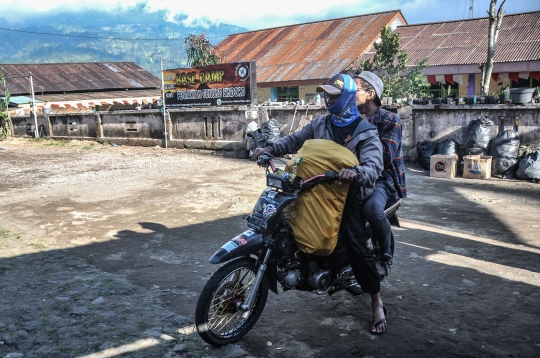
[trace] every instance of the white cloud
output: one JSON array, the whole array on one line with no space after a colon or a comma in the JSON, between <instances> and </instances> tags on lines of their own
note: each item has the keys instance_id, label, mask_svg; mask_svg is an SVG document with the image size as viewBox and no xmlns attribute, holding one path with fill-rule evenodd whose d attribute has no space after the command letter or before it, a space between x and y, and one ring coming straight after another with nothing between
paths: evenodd
<instances>
[{"instance_id":1,"label":"white cloud","mask_svg":"<svg viewBox=\"0 0 540 358\"><path fill-rule=\"evenodd\" d=\"M43 1L28 0L2 1L0 5L0 18L8 14L11 20L36 13L60 9L64 10L81 11L89 8L116 11L120 8L125 8L143 3L152 11L159 10L168 10L171 20L177 14L185 17L184 24L188 25L198 23L225 23L247 28L252 30L342 17L400 9L409 23L431 22L467 18L469 14L470 0L389 0L382 2L370 0L336 0L324 2L309 0L275 0L264 3L251 0L238 0L227 2L220 0L195 0L191 1L155 0L50 0ZM509 13L540 10L540 0L510 0L505 3L505 9ZM489 4L489 0L475 0L474 17L484 17Z\"/></svg>"}]
</instances>

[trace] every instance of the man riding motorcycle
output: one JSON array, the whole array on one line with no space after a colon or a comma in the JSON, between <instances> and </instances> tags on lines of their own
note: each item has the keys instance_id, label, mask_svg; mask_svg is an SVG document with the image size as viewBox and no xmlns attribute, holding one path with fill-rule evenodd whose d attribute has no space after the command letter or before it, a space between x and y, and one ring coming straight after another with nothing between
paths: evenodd
<instances>
[{"instance_id":1,"label":"man riding motorcycle","mask_svg":"<svg viewBox=\"0 0 540 358\"><path fill-rule=\"evenodd\" d=\"M300 149L306 140L313 139L322 139L331 140L347 148L357 156L360 165L341 169L339 175L339 181L351 183L341 221L340 232L348 257L356 279L364 292L370 293L372 301L372 316L370 332L374 334L382 334L386 332L387 326L387 311L382 302L380 291L380 278L373 255L368 251L367 244L366 223L362 213L362 203L373 191L374 183L381 174L383 167L382 147L376 128L360 115L356 105L356 97L357 87L354 80L346 74L335 74L326 83L317 87L317 92L324 93L326 104L329 114L317 117L312 120L300 130L287 136L278 139L270 143L266 147L255 149L252 156L253 161L264 153L269 153L279 156L295 152Z\"/></svg>"}]
</instances>

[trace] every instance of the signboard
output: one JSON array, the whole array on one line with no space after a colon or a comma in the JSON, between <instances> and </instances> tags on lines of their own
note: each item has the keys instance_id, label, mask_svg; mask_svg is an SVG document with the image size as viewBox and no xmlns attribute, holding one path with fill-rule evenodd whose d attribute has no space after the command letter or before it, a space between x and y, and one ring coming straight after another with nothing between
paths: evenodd
<instances>
[{"instance_id":1,"label":"signboard","mask_svg":"<svg viewBox=\"0 0 540 358\"><path fill-rule=\"evenodd\" d=\"M200 106L214 106L249 105L256 96L252 91L256 91L255 68L255 62L240 62L236 63L229 63L200 67L163 70L166 107L170 107Z\"/></svg>"}]
</instances>

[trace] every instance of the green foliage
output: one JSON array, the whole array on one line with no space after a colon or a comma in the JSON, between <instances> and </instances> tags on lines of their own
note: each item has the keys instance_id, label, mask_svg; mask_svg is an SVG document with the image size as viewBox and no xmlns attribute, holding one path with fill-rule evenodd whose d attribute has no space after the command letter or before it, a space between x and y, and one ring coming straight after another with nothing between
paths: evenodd
<instances>
[{"instance_id":1,"label":"green foliage","mask_svg":"<svg viewBox=\"0 0 540 358\"><path fill-rule=\"evenodd\" d=\"M2 140L10 136L11 136L11 130L12 126L11 119L8 112L8 107L10 100L10 93L6 89L5 100L0 100L0 140ZM0 71L0 83L3 83L4 77Z\"/></svg>"},{"instance_id":2,"label":"green foliage","mask_svg":"<svg viewBox=\"0 0 540 358\"><path fill-rule=\"evenodd\" d=\"M189 46L186 50L187 55L187 59L188 65L192 67L196 67L219 64L222 60L222 56L218 55L216 47L211 44L206 38L204 34L196 35L191 33L188 37L184 38L184 46Z\"/></svg>"},{"instance_id":3,"label":"green foliage","mask_svg":"<svg viewBox=\"0 0 540 358\"><path fill-rule=\"evenodd\" d=\"M384 26L381 30L381 42L373 44L376 52L372 60L363 61L361 65L362 69L377 73L382 80L384 85L384 90L381 97L391 97L396 98L401 97L402 90L398 86L400 79L400 75L405 69L408 62L408 58L406 52L400 49L401 40L398 34L392 34L388 28Z\"/></svg>"},{"instance_id":4,"label":"green foliage","mask_svg":"<svg viewBox=\"0 0 540 358\"><path fill-rule=\"evenodd\" d=\"M367 70L377 73L383 82L384 86L382 97L386 97L401 98L406 97L410 98L417 97L421 97L427 94L430 86L425 80L424 76L421 71L427 67L428 57L413 66L408 66L408 56L406 52L400 49L401 41L399 34L391 32L386 26L381 29L381 42L373 44L376 52L373 58L362 62L359 67L363 70Z\"/></svg>"},{"instance_id":5,"label":"green foliage","mask_svg":"<svg viewBox=\"0 0 540 358\"><path fill-rule=\"evenodd\" d=\"M429 95L430 84L426 80L422 70L428 66L427 62L429 58L424 58L423 60L413 66L409 66L406 71L406 74L402 78L401 82L402 96L409 98L421 98L425 97Z\"/></svg>"},{"instance_id":6,"label":"green foliage","mask_svg":"<svg viewBox=\"0 0 540 358\"><path fill-rule=\"evenodd\" d=\"M58 141L54 140L51 140L44 144L46 146L67 146L69 142L68 140L62 140ZM38 138L36 139L40 139L42 138Z\"/></svg>"}]
</instances>

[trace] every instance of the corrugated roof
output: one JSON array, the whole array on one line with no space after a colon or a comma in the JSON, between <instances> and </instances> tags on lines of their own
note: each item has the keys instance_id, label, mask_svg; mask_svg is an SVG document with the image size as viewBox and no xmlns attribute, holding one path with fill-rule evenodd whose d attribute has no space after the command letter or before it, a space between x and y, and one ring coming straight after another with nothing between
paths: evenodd
<instances>
[{"instance_id":1,"label":"corrugated roof","mask_svg":"<svg viewBox=\"0 0 540 358\"><path fill-rule=\"evenodd\" d=\"M132 62L107 62L103 63L93 62L91 63L63 63L41 64L0 64L1 70L6 78L7 89L14 95L30 93L30 84L28 78L21 76L27 76L31 73L33 78L34 90L36 94L41 93L77 92L94 91L146 89L155 88L161 86L161 79Z\"/></svg>"},{"instance_id":2,"label":"corrugated roof","mask_svg":"<svg viewBox=\"0 0 540 358\"><path fill-rule=\"evenodd\" d=\"M405 20L399 10L392 11L286 26L242 33L229 36L219 44L218 48L227 62L256 61L257 65L257 83L316 80L325 80L337 72L346 68L368 49L379 36L383 26L388 26L397 20L406 25Z\"/></svg>"},{"instance_id":3,"label":"corrugated roof","mask_svg":"<svg viewBox=\"0 0 540 358\"><path fill-rule=\"evenodd\" d=\"M407 52L410 64L416 63L426 57L431 56L428 62L430 66L479 64L486 61L488 36L489 19L485 17L455 21L410 25L399 27L394 31L400 35L402 42L402 49ZM495 63L529 61L535 61L540 60L540 11L506 15L503 19L499 33L494 61ZM360 58L364 60L369 58L373 55L369 52Z\"/></svg>"}]
</instances>

